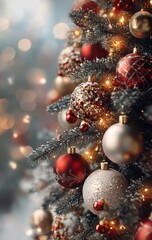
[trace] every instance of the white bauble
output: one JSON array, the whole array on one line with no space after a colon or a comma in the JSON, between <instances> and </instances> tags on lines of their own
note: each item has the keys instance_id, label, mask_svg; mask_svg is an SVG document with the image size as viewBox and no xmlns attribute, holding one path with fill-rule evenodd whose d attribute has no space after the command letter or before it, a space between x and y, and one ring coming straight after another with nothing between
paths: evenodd
<instances>
[{"instance_id":1,"label":"white bauble","mask_svg":"<svg viewBox=\"0 0 152 240\"><path fill-rule=\"evenodd\" d=\"M119 172L113 169L109 169L105 170L99 169L90 174L85 181L83 187L83 196L86 207L93 213L98 215L101 212L98 212L94 209L93 204L97 201L101 199L103 199L108 206L114 209L119 205L121 198L125 193L127 186L128 186L127 181L123 175Z\"/></svg>"},{"instance_id":2,"label":"white bauble","mask_svg":"<svg viewBox=\"0 0 152 240\"><path fill-rule=\"evenodd\" d=\"M136 160L140 154L142 150L143 146L143 140L142 136L140 132L136 130L136 128L131 126L131 125L121 123L117 123L108 128L108 129L105 133L102 140L103 150L106 156L113 162L117 164L127 164L132 162Z\"/></svg>"}]
</instances>

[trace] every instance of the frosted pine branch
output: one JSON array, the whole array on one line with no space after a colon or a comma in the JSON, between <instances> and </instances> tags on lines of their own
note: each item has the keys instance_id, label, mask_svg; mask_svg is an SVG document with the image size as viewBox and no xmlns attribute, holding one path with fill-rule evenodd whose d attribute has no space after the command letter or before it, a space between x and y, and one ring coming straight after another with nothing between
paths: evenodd
<instances>
[{"instance_id":1,"label":"frosted pine branch","mask_svg":"<svg viewBox=\"0 0 152 240\"><path fill-rule=\"evenodd\" d=\"M67 212L72 210L74 208L79 207L82 202L83 202L82 191L81 189L77 188L78 189L70 190L66 195L61 198L60 199L57 203L57 207L56 211L59 215L67 213ZM63 204L64 201L64 206Z\"/></svg>"},{"instance_id":2,"label":"frosted pine branch","mask_svg":"<svg viewBox=\"0 0 152 240\"><path fill-rule=\"evenodd\" d=\"M54 103L46 107L48 108L46 108L47 112L49 112L54 113L59 112L64 109L67 109L69 107L70 103L71 95L67 95L61 98L61 99Z\"/></svg>"},{"instance_id":3,"label":"frosted pine branch","mask_svg":"<svg viewBox=\"0 0 152 240\"><path fill-rule=\"evenodd\" d=\"M79 68L79 70L72 73L71 75L74 80L82 80L86 78L87 79L89 75L97 74L95 75L98 77L99 77L103 75L105 73L109 71L115 71L116 65L118 61L117 59L105 58L107 59L103 58L101 59L97 59L93 61L84 61Z\"/></svg>"},{"instance_id":4,"label":"frosted pine branch","mask_svg":"<svg viewBox=\"0 0 152 240\"><path fill-rule=\"evenodd\" d=\"M60 154L65 152L68 144L74 145L79 148L81 149L82 145L84 147L90 144L92 144L100 138L102 134L100 133L95 129L91 127L90 126L90 130L88 132L84 133L79 130L79 128L69 129L71 130L66 130L63 135L60 136L60 140L54 139L45 143L46 144L42 145L35 150L28 156L28 160L31 165L35 165L40 163L45 160L47 160L54 156L54 155L57 156Z\"/></svg>"}]
</instances>

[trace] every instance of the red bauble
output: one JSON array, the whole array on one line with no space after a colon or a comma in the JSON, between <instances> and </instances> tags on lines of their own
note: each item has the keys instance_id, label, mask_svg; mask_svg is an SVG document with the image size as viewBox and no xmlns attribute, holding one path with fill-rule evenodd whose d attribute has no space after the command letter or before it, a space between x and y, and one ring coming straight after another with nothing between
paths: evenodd
<instances>
[{"instance_id":1,"label":"red bauble","mask_svg":"<svg viewBox=\"0 0 152 240\"><path fill-rule=\"evenodd\" d=\"M89 173L89 165L81 155L76 153L74 147L72 147L68 149L68 154L65 154L59 157L56 161L54 168L55 177L58 182L61 186L69 189L78 187L79 186L82 184Z\"/></svg>"},{"instance_id":2,"label":"red bauble","mask_svg":"<svg viewBox=\"0 0 152 240\"><path fill-rule=\"evenodd\" d=\"M76 11L79 10L83 10L85 12L92 11L96 13L97 13L101 10L100 9L97 3L93 1L84 0L84 1L81 2L81 1L74 3L72 7L72 10Z\"/></svg>"},{"instance_id":3,"label":"red bauble","mask_svg":"<svg viewBox=\"0 0 152 240\"><path fill-rule=\"evenodd\" d=\"M86 2L86 3L82 5L82 10L85 11L92 11L96 13L97 13L101 10L100 9L97 3L93 1L88 1L90 2Z\"/></svg>"},{"instance_id":4,"label":"red bauble","mask_svg":"<svg viewBox=\"0 0 152 240\"><path fill-rule=\"evenodd\" d=\"M131 11L133 7L133 4L135 0L122 0L124 1L120 0L112 0L112 1L114 4L113 10L115 13L119 13L121 10L126 11Z\"/></svg>"},{"instance_id":5,"label":"red bauble","mask_svg":"<svg viewBox=\"0 0 152 240\"><path fill-rule=\"evenodd\" d=\"M90 61L91 61L97 58L101 59L102 58L106 58L108 55L108 51L103 48L99 43L94 44L90 43L86 43L82 45L81 50L81 55L82 59L86 59Z\"/></svg>"},{"instance_id":6,"label":"red bauble","mask_svg":"<svg viewBox=\"0 0 152 240\"><path fill-rule=\"evenodd\" d=\"M82 121L79 128L82 132L87 132L89 129L89 124L87 123L88 122Z\"/></svg>"},{"instance_id":7,"label":"red bauble","mask_svg":"<svg viewBox=\"0 0 152 240\"><path fill-rule=\"evenodd\" d=\"M66 120L68 123L72 123L71 124L76 122L77 120L77 118L74 114L72 110L67 110L66 115Z\"/></svg>"},{"instance_id":8,"label":"red bauble","mask_svg":"<svg viewBox=\"0 0 152 240\"><path fill-rule=\"evenodd\" d=\"M139 226L137 228L134 238L134 240L152 240L152 219L150 218L148 219L146 219L140 222Z\"/></svg>"},{"instance_id":9,"label":"red bauble","mask_svg":"<svg viewBox=\"0 0 152 240\"><path fill-rule=\"evenodd\" d=\"M150 86L152 86L152 60L148 57L144 55L140 55L135 53L132 53L125 56L125 57L120 60L117 66L116 73L116 77L113 82L113 86L119 87L120 88L124 88L124 89L129 87L132 88L137 87L142 90L144 90Z\"/></svg>"},{"instance_id":10,"label":"red bauble","mask_svg":"<svg viewBox=\"0 0 152 240\"><path fill-rule=\"evenodd\" d=\"M96 201L93 205L94 209L97 211L102 211L104 207L105 203L104 200L98 200L100 201Z\"/></svg>"}]
</instances>

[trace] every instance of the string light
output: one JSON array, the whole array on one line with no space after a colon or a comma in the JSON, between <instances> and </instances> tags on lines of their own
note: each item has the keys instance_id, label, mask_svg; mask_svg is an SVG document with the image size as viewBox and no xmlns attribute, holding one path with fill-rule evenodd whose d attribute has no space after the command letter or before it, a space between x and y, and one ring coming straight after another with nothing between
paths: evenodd
<instances>
[{"instance_id":1,"label":"string light","mask_svg":"<svg viewBox=\"0 0 152 240\"><path fill-rule=\"evenodd\" d=\"M14 132L16 133L13 133L13 138L16 138L14 139L18 138L18 133Z\"/></svg>"},{"instance_id":2,"label":"string light","mask_svg":"<svg viewBox=\"0 0 152 240\"><path fill-rule=\"evenodd\" d=\"M119 21L123 26L125 22L125 20L124 16L122 16Z\"/></svg>"},{"instance_id":3,"label":"string light","mask_svg":"<svg viewBox=\"0 0 152 240\"><path fill-rule=\"evenodd\" d=\"M32 229L28 229L26 232L27 237L28 236L32 236L33 234L33 233Z\"/></svg>"},{"instance_id":4,"label":"string light","mask_svg":"<svg viewBox=\"0 0 152 240\"><path fill-rule=\"evenodd\" d=\"M10 161L9 164L10 168L12 168L14 170L18 169L17 168L17 164L13 161Z\"/></svg>"},{"instance_id":5,"label":"string light","mask_svg":"<svg viewBox=\"0 0 152 240\"><path fill-rule=\"evenodd\" d=\"M24 116L22 120L25 124L29 124L30 122L30 114L29 116L28 114Z\"/></svg>"}]
</instances>

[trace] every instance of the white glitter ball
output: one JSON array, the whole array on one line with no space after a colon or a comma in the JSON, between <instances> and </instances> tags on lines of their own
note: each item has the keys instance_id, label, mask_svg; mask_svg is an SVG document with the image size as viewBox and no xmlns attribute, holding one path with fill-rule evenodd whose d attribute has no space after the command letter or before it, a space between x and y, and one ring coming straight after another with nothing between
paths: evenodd
<instances>
[{"instance_id":1,"label":"white glitter ball","mask_svg":"<svg viewBox=\"0 0 152 240\"><path fill-rule=\"evenodd\" d=\"M109 207L114 208L115 208L119 205L121 198L125 193L127 186L128 186L127 181L123 175L117 171L112 169L104 170L99 169L95 171L91 174L88 177L85 181L83 187L83 197L87 208L93 213L98 215L101 212L97 212L93 207L94 202L103 199Z\"/></svg>"}]
</instances>

